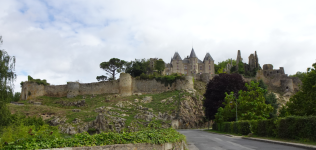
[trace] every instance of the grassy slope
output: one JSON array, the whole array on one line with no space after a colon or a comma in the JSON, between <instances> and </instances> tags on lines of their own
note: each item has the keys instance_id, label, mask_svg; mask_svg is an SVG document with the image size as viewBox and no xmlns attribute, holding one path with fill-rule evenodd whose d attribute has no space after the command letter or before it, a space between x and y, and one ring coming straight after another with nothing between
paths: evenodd
<instances>
[{"instance_id":1,"label":"grassy slope","mask_svg":"<svg viewBox=\"0 0 316 150\"><path fill-rule=\"evenodd\" d=\"M154 115L159 113L157 112L165 112L169 114L173 112L177 109L176 100L178 100L179 91L171 91L158 94L146 94L138 96L118 97L113 96L116 94L106 94L98 95L92 98L91 95L85 95L86 97L85 101L87 105L82 107L70 106L62 106L61 104L55 103L61 101L70 102L74 102L82 100L82 95L78 96L74 98L70 99L66 97L49 97L45 96L39 97L32 101L42 102L42 105L37 106L32 104L29 104L28 101L18 101L26 104L23 106L19 106L11 104L10 103L9 107L12 113L16 113L27 114L30 116L37 116L45 114L57 116L66 116L67 120L66 122L70 122L77 118L78 118L84 122L89 122L95 119L98 113L94 111L97 108L102 106L115 108L111 111L129 115L128 116L121 117L126 119L126 125L128 125L133 121L136 114L140 112L133 106L128 106L123 108L119 108L114 105L121 101L128 101L132 103L137 105L141 105L144 107L153 108ZM134 100L137 99L142 100L146 96L152 96L153 99L151 103L135 103ZM171 97L174 99L173 103L165 104L167 103L161 103L161 100L165 99ZM72 109L81 109L81 112L72 112ZM109 102L105 102L106 99L110 100ZM121 110L126 111L128 112L122 112ZM143 119L138 121L144 121ZM188 93L185 94L188 95Z\"/></svg>"}]
</instances>

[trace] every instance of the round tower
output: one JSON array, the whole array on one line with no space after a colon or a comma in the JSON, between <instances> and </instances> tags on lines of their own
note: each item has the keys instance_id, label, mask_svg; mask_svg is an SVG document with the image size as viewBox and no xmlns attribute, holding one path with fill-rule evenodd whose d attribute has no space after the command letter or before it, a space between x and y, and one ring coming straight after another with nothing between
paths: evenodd
<instances>
[{"instance_id":1,"label":"round tower","mask_svg":"<svg viewBox=\"0 0 316 150\"><path fill-rule=\"evenodd\" d=\"M121 73L120 75L119 84L119 88L121 96L128 96L132 95L132 78L130 74L125 73Z\"/></svg>"}]
</instances>

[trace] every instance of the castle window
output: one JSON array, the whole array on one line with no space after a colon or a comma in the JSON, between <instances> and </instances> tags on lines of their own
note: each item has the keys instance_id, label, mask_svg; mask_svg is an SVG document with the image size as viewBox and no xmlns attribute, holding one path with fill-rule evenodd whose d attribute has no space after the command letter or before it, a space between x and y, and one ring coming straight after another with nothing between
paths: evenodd
<instances>
[{"instance_id":1,"label":"castle window","mask_svg":"<svg viewBox=\"0 0 316 150\"><path fill-rule=\"evenodd\" d=\"M200 66L200 70L202 70L202 66Z\"/></svg>"},{"instance_id":2,"label":"castle window","mask_svg":"<svg viewBox=\"0 0 316 150\"><path fill-rule=\"evenodd\" d=\"M210 63L210 58L209 60L209 65Z\"/></svg>"},{"instance_id":3,"label":"castle window","mask_svg":"<svg viewBox=\"0 0 316 150\"><path fill-rule=\"evenodd\" d=\"M211 67L209 64L209 69L210 71Z\"/></svg>"},{"instance_id":4,"label":"castle window","mask_svg":"<svg viewBox=\"0 0 316 150\"><path fill-rule=\"evenodd\" d=\"M187 69L187 65L186 66L185 64L184 69Z\"/></svg>"}]
</instances>

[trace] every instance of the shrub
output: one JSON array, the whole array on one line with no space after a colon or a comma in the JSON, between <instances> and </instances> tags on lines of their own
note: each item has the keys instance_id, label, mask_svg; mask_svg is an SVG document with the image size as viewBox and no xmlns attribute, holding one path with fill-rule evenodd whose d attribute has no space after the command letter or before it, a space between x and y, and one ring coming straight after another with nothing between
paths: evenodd
<instances>
[{"instance_id":1,"label":"shrub","mask_svg":"<svg viewBox=\"0 0 316 150\"><path fill-rule=\"evenodd\" d=\"M247 135L252 132L250 130L250 125L248 121L243 121L239 122L239 124L238 129L240 134L245 135Z\"/></svg>"}]
</instances>

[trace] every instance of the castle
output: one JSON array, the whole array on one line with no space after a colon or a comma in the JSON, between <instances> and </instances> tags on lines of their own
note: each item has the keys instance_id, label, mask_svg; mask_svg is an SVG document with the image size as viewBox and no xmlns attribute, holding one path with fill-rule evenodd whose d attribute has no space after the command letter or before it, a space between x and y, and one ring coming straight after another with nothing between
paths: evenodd
<instances>
[{"instance_id":1,"label":"castle","mask_svg":"<svg viewBox=\"0 0 316 150\"><path fill-rule=\"evenodd\" d=\"M164 74L167 75L169 75L173 73L179 73L191 76L193 76L197 74L201 74L206 73L211 75L213 74L214 75L215 74L214 61L210 54L208 53L207 53L202 61L198 58L197 57L193 48L192 49L190 55L183 59L180 56L178 52L175 52L174 56L171 59L170 63L167 63L165 66Z\"/></svg>"},{"instance_id":2,"label":"castle","mask_svg":"<svg viewBox=\"0 0 316 150\"><path fill-rule=\"evenodd\" d=\"M177 51L172 58L170 63L165 64L165 69L161 74L169 75L173 73L180 73L186 75L185 80L177 80L175 84L167 86L155 80L137 80L128 74L122 73L119 80L98 82L94 83L84 83L70 82L65 85L53 85L45 86L30 82L23 84L21 95L21 100L33 99L39 96L48 96L61 97L66 96L69 98L79 95L113 93L127 96L136 93L158 93L178 89L176 90L185 89L193 89L192 77L196 80L200 80L207 83L210 80L215 76L214 60L208 52L202 61L198 59L193 48L192 49L190 55L183 59L182 59ZM234 67L238 70L238 63L243 63L245 74L254 74L253 78L244 78L245 81L249 82L253 79L260 80L261 78L270 90L286 93L298 92L301 81L296 77L289 77L285 72L283 67L274 70L272 64L265 64L262 69L258 62L257 52L250 54L248 64L242 62L240 50L238 50L236 63L237 65L233 67L232 61L226 65L225 72L230 73L231 68ZM150 58L150 66L153 70L155 62L159 59L155 58Z\"/></svg>"}]
</instances>

